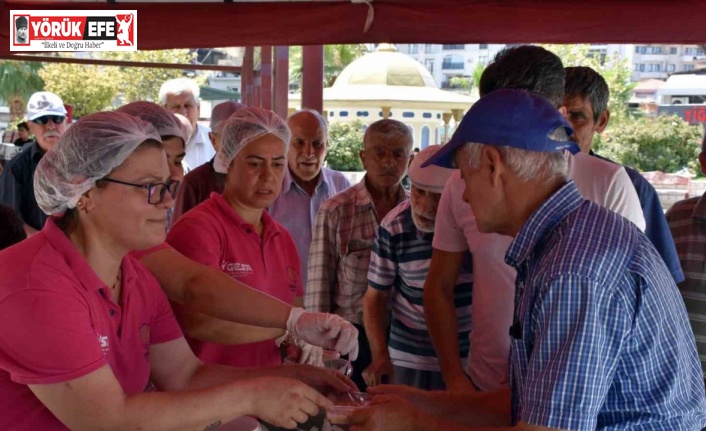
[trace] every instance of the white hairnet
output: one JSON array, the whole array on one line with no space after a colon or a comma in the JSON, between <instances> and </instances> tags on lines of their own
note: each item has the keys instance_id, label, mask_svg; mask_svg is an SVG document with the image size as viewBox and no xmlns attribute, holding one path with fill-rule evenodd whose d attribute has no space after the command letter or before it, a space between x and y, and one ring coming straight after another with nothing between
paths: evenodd
<instances>
[{"instance_id":1,"label":"white hairnet","mask_svg":"<svg viewBox=\"0 0 706 431\"><path fill-rule=\"evenodd\" d=\"M45 154L38 165L34 175L34 188L36 200L40 208L49 215L60 213L75 207L80 197L94 186L96 181L105 177L124 162L140 144L147 140L161 141L160 136L152 125L137 117L119 112L100 112L83 117L67 129L53 149Z\"/></svg>"},{"instance_id":2,"label":"white hairnet","mask_svg":"<svg viewBox=\"0 0 706 431\"><path fill-rule=\"evenodd\" d=\"M162 139L169 136L174 136L182 139L185 146L189 136L184 136L184 131L177 117L163 107L151 102L143 101L139 101L124 105L116 111L138 117L151 124L156 130Z\"/></svg>"},{"instance_id":3,"label":"white hairnet","mask_svg":"<svg viewBox=\"0 0 706 431\"><path fill-rule=\"evenodd\" d=\"M267 134L271 134L282 140L286 150L288 150L291 134L285 121L272 111L257 107L246 107L235 112L227 121L221 133L221 145L215 157L214 168L219 173L227 173L231 162L242 149L251 142Z\"/></svg>"}]
</instances>

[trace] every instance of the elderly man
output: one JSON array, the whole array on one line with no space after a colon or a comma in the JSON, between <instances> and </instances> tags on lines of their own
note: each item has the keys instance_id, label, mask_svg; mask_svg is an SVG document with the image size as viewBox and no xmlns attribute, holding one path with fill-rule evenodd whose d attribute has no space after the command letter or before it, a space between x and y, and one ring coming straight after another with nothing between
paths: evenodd
<instances>
[{"instance_id":1,"label":"elderly man","mask_svg":"<svg viewBox=\"0 0 706 431\"><path fill-rule=\"evenodd\" d=\"M434 145L426 148L416 155L410 165L408 175L411 181L410 200L404 202L391 211L381 223L373 247L368 275L368 288L364 298L363 316L372 354L372 364L362 372L367 384L374 386L387 381L428 390L444 390L445 386L424 317L423 289L432 253L432 240L437 209L442 190L454 170L435 166L421 168L422 164L437 152L442 146ZM467 259L456 284L454 301L458 324L457 337L447 334L451 339L455 338L460 346L460 359L465 362L469 348L471 289L472 279L470 253L466 253ZM389 345L387 339L388 319L390 304L392 309Z\"/></svg>"},{"instance_id":2,"label":"elderly man","mask_svg":"<svg viewBox=\"0 0 706 431\"><path fill-rule=\"evenodd\" d=\"M678 285L687 309L699 352L703 355L706 350L706 328L703 323L706 319L706 270L704 266L706 258L706 194L677 202L666 212L666 218L668 222L676 244L676 248L686 279ZM703 141L699 158L702 173L706 174L706 136ZM704 378L706 382L706 361L702 355L701 364Z\"/></svg>"},{"instance_id":3,"label":"elderly man","mask_svg":"<svg viewBox=\"0 0 706 431\"><path fill-rule=\"evenodd\" d=\"M366 174L359 183L323 203L316 216L308 264L308 283L304 298L305 308L314 311L334 313L352 322L358 328L360 352L357 361L353 362L354 371L353 380L362 389L366 386L361 373L370 364L371 354L363 326L363 299L367 286L367 275L373 241L381 220L395 207L408 197L400 183L406 172L412 148L412 136L407 126L396 120L384 119L373 123L366 130L360 155Z\"/></svg>"},{"instance_id":4,"label":"elderly man","mask_svg":"<svg viewBox=\"0 0 706 431\"><path fill-rule=\"evenodd\" d=\"M529 431L650 429L655 430L700 430L706 423L706 401L693 335L690 331L686 311L670 272L646 236L623 217L583 198L574 182L568 179L568 163L561 151L575 145L569 139L572 131L565 119L547 100L520 90L501 90L481 98L465 116L449 143L431 161L442 166L458 165L465 183L464 200L471 205L479 231L513 237L505 259L517 272L510 366L510 391L458 395L451 393L425 393L397 387L382 388L375 392L400 393L418 402L417 406L387 397L380 399L381 405L354 413L352 420L366 430L485 430L494 425Z\"/></svg>"},{"instance_id":5,"label":"elderly man","mask_svg":"<svg viewBox=\"0 0 706 431\"><path fill-rule=\"evenodd\" d=\"M316 111L306 109L292 113L287 122L292 134L288 155L288 168L285 173L281 194L268 210L272 217L286 228L293 236L302 265L302 277L305 288L307 283L307 273L306 269L312 237L312 227L316 214L323 202L351 186L350 182L342 173L323 167L328 148L328 124L324 117Z\"/></svg>"},{"instance_id":6,"label":"elderly man","mask_svg":"<svg viewBox=\"0 0 706 431\"><path fill-rule=\"evenodd\" d=\"M463 201L463 182L459 174L454 174L445 188L440 201L433 244L434 251L425 287L425 312L447 388L454 391L493 390L507 386L508 353L511 345L506 331L512 321L515 272L504 260L504 254L512 239L507 236L479 232L472 212ZM564 69L560 59L554 54L538 46L518 46L501 51L493 62L486 68L481 79L480 92L482 97L503 88L520 88L536 92L547 98L558 108L563 101ZM644 220L637 195L624 169L618 165L600 160L582 153L573 155L566 153L570 176L576 183L583 196L622 215L643 229ZM473 255L474 298L472 308L471 352L467 367L469 379L459 359L457 343L445 335L456 329L453 299L453 291L463 257L468 249Z\"/></svg>"},{"instance_id":7,"label":"elderly man","mask_svg":"<svg viewBox=\"0 0 706 431\"><path fill-rule=\"evenodd\" d=\"M43 155L52 149L66 129L66 120L67 112L61 99L56 94L49 92L37 92L30 97L27 107L27 125L35 138L35 142L24 146L21 152L8 162L0 178L0 203L11 207L23 220L27 235L32 235L42 229L47 217L37 204L35 199L33 182L34 172Z\"/></svg>"},{"instance_id":8,"label":"elderly man","mask_svg":"<svg viewBox=\"0 0 706 431\"><path fill-rule=\"evenodd\" d=\"M582 152L595 156L604 160L608 160L594 153L591 148L595 134L603 132L607 126L610 118L610 113L608 109L609 91L608 85L600 74L588 67L566 67L565 92L563 106L566 112L567 119L572 126L576 140ZM663 258L676 282L682 282L684 277L672 236L657 194L653 186L637 171L628 167L624 167L638 195L646 223L645 233Z\"/></svg>"},{"instance_id":9,"label":"elderly man","mask_svg":"<svg viewBox=\"0 0 706 431\"><path fill-rule=\"evenodd\" d=\"M187 171L193 170L212 159L215 154L214 150L208 139L209 128L198 124L198 120L200 116L200 91L198 85L192 79L184 78L178 78L164 82L161 87L159 93L159 97L161 104L171 112L180 114L188 118L193 129L193 133L190 137L186 145L186 156L184 160L187 166Z\"/></svg>"},{"instance_id":10,"label":"elderly man","mask_svg":"<svg viewBox=\"0 0 706 431\"><path fill-rule=\"evenodd\" d=\"M222 193L225 185L225 174L217 173L213 167L214 161L213 157L208 162L194 169L184 176L183 182L180 186L175 205L174 214L175 220L192 208L209 198L212 192ZM229 101L220 104L214 107L212 111L210 125L211 131L207 134L215 152L217 152L221 141L221 133L226 121L232 114L245 107L243 104Z\"/></svg>"}]
</instances>

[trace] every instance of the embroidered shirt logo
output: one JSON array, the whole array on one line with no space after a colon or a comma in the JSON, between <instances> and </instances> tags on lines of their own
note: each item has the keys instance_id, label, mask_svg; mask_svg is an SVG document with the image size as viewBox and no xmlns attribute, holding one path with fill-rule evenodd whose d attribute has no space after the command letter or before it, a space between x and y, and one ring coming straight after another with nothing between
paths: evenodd
<instances>
[{"instance_id":1,"label":"embroidered shirt logo","mask_svg":"<svg viewBox=\"0 0 706 431\"><path fill-rule=\"evenodd\" d=\"M221 267L222 271L233 277L237 278L241 277L250 276L254 274L252 267L246 263L242 263L222 262Z\"/></svg>"},{"instance_id":2,"label":"embroidered shirt logo","mask_svg":"<svg viewBox=\"0 0 706 431\"><path fill-rule=\"evenodd\" d=\"M107 354L109 350L109 340L107 336L103 336L99 334L97 334L97 338L100 346L104 354Z\"/></svg>"}]
</instances>

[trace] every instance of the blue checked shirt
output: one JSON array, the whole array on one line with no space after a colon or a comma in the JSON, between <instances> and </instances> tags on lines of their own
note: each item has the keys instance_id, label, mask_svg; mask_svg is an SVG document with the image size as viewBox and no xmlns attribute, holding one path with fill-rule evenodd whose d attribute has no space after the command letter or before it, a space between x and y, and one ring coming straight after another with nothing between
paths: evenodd
<instances>
[{"instance_id":1,"label":"blue checked shirt","mask_svg":"<svg viewBox=\"0 0 706 431\"><path fill-rule=\"evenodd\" d=\"M670 272L648 239L633 225L618 215L582 198L573 182L569 181L538 208L523 226L507 251L506 262L517 270L514 324L510 327L511 345L511 376L513 421L566 430L699 430L706 425L706 401L700 365L684 305Z\"/></svg>"}]
</instances>

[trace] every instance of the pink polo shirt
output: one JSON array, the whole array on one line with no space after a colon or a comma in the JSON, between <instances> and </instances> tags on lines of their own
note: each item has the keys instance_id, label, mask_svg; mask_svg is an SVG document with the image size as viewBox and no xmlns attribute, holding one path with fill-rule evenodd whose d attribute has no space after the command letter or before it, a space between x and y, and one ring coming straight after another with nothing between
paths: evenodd
<instances>
[{"instance_id":1,"label":"pink polo shirt","mask_svg":"<svg viewBox=\"0 0 706 431\"><path fill-rule=\"evenodd\" d=\"M263 229L262 237L255 232L252 226L236 213L221 195L212 192L210 198L183 215L168 233L167 242L180 253L196 261L219 269L239 281L292 305L295 298L303 295L300 264L296 247L291 235L266 212L262 215ZM188 339L196 355L205 362L240 367L271 366L281 364L280 353L273 340L241 345L225 345ZM175 312L179 313L179 306L173 304Z\"/></svg>"},{"instance_id":2,"label":"pink polo shirt","mask_svg":"<svg viewBox=\"0 0 706 431\"><path fill-rule=\"evenodd\" d=\"M149 346L180 338L182 334L164 294L153 276L130 255L122 260L123 283L120 303L114 303L107 287L101 281L75 247L50 218L40 233L0 253L0 430L67 430L33 394L27 386L66 382L86 375L105 365L109 365L126 394L141 393L148 387L150 371Z\"/></svg>"}]
</instances>

